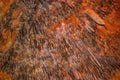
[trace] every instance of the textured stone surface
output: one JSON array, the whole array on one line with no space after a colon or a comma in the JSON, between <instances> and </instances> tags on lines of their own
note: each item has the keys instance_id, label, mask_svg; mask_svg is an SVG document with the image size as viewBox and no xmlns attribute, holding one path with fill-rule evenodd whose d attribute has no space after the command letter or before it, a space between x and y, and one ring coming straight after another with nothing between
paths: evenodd
<instances>
[{"instance_id":1,"label":"textured stone surface","mask_svg":"<svg viewBox=\"0 0 120 80\"><path fill-rule=\"evenodd\" d=\"M0 22L1 20L8 11L11 5L14 1L15 0L0 0Z\"/></svg>"},{"instance_id":2,"label":"textured stone surface","mask_svg":"<svg viewBox=\"0 0 120 80\"><path fill-rule=\"evenodd\" d=\"M0 0L0 14L3 14L2 16L0 15L0 80L119 80L120 70L120 22L119 24L120 18L120 11L119 0L61 0L6 0Z\"/></svg>"}]
</instances>

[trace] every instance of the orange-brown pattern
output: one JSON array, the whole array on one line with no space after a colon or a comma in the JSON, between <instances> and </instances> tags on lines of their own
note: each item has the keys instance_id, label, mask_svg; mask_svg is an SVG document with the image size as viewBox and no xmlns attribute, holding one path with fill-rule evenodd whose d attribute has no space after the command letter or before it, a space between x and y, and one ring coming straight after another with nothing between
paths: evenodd
<instances>
[{"instance_id":1,"label":"orange-brown pattern","mask_svg":"<svg viewBox=\"0 0 120 80\"><path fill-rule=\"evenodd\" d=\"M0 80L12 80L10 76L10 75L3 71L0 71Z\"/></svg>"},{"instance_id":2,"label":"orange-brown pattern","mask_svg":"<svg viewBox=\"0 0 120 80\"><path fill-rule=\"evenodd\" d=\"M119 80L120 70L120 25L119 20L120 22L120 11L119 0L13 0L0 0L0 14L2 14L0 25L0 80Z\"/></svg>"},{"instance_id":3,"label":"orange-brown pattern","mask_svg":"<svg viewBox=\"0 0 120 80\"><path fill-rule=\"evenodd\" d=\"M1 20L3 16L7 13L11 5L14 1L15 0L0 0L0 20Z\"/></svg>"}]
</instances>

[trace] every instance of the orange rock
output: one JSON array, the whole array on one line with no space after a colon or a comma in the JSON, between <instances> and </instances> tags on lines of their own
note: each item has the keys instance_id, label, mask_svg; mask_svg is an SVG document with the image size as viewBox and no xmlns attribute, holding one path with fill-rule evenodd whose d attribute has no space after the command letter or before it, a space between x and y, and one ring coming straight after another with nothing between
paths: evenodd
<instances>
[{"instance_id":1,"label":"orange rock","mask_svg":"<svg viewBox=\"0 0 120 80\"><path fill-rule=\"evenodd\" d=\"M7 13L11 5L14 1L15 0L1 0L0 3L0 20L1 20L3 16Z\"/></svg>"},{"instance_id":2,"label":"orange rock","mask_svg":"<svg viewBox=\"0 0 120 80\"><path fill-rule=\"evenodd\" d=\"M67 3L69 6L74 7L75 5L76 0L59 0L59 1Z\"/></svg>"},{"instance_id":3,"label":"orange rock","mask_svg":"<svg viewBox=\"0 0 120 80\"><path fill-rule=\"evenodd\" d=\"M4 53L5 52L11 47L15 40L17 36L17 32L15 31L5 30L2 32L3 40L4 41L0 41L0 46L1 44L0 49L0 53Z\"/></svg>"},{"instance_id":4,"label":"orange rock","mask_svg":"<svg viewBox=\"0 0 120 80\"><path fill-rule=\"evenodd\" d=\"M79 77L81 77L79 72L76 70L74 70L73 73L75 77L77 80L81 78Z\"/></svg>"},{"instance_id":5,"label":"orange rock","mask_svg":"<svg viewBox=\"0 0 120 80\"><path fill-rule=\"evenodd\" d=\"M108 30L107 29L108 33L116 33L114 32L119 31L120 33L120 22L119 24L120 19L120 15L117 14L120 14L120 13L115 11L116 10L112 10L112 12L105 20L106 24L107 22L106 26Z\"/></svg>"},{"instance_id":6,"label":"orange rock","mask_svg":"<svg viewBox=\"0 0 120 80\"><path fill-rule=\"evenodd\" d=\"M12 23L11 28L14 29L12 28L16 29L14 28L18 27L18 25L21 25L19 19L20 21L20 18L22 14L21 9L17 9L16 11L15 9L12 15L13 20Z\"/></svg>"},{"instance_id":7,"label":"orange rock","mask_svg":"<svg viewBox=\"0 0 120 80\"><path fill-rule=\"evenodd\" d=\"M0 80L12 80L10 76L10 75L3 71L0 71Z\"/></svg>"},{"instance_id":8,"label":"orange rock","mask_svg":"<svg viewBox=\"0 0 120 80\"><path fill-rule=\"evenodd\" d=\"M65 19L60 20L56 23L51 25L50 30L51 31L55 31L62 26L62 22L63 23L66 25L74 24L75 26L78 25L79 25L79 19L73 14L70 16L69 16Z\"/></svg>"},{"instance_id":9,"label":"orange rock","mask_svg":"<svg viewBox=\"0 0 120 80\"><path fill-rule=\"evenodd\" d=\"M66 75L64 79L65 80L72 80L72 78L68 75Z\"/></svg>"},{"instance_id":10,"label":"orange rock","mask_svg":"<svg viewBox=\"0 0 120 80\"><path fill-rule=\"evenodd\" d=\"M97 23L101 25L105 25L105 23L103 19L94 11L92 9L88 9L84 12Z\"/></svg>"},{"instance_id":11,"label":"orange rock","mask_svg":"<svg viewBox=\"0 0 120 80\"><path fill-rule=\"evenodd\" d=\"M120 80L120 70L118 70L112 78L111 80Z\"/></svg>"}]
</instances>

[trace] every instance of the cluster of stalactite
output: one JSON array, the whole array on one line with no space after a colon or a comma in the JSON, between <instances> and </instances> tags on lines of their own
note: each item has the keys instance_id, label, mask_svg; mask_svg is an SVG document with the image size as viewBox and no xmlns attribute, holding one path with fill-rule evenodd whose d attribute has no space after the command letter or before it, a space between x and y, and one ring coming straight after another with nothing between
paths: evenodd
<instances>
[{"instance_id":1,"label":"cluster of stalactite","mask_svg":"<svg viewBox=\"0 0 120 80\"><path fill-rule=\"evenodd\" d=\"M120 53L119 55L120 49L120 25L119 21L120 15L119 17L120 11L119 13L120 6L117 0L59 0L5 0L6 4L3 0L0 3L4 6L0 7L0 11L1 9L0 16L0 80L119 80L120 70ZM5 6L5 10L1 7Z\"/></svg>"}]
</instances>

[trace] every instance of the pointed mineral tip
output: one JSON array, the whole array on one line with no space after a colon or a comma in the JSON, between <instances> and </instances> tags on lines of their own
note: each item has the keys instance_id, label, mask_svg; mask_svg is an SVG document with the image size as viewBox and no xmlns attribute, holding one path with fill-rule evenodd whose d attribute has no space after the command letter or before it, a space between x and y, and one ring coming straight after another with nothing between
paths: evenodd
<instances>
[{"instance_id":1,"label":"pointed mineral tip","mask_svg":"<svg viewBox=\"0 0 120 80\"><path fill-rule=\"evenodd\" d=\"M105 23L103 19L93 10L91 9L87 9L85 12L90 18L98 24L101 25L105 25Z\"/></svg>"}]
</instances>

